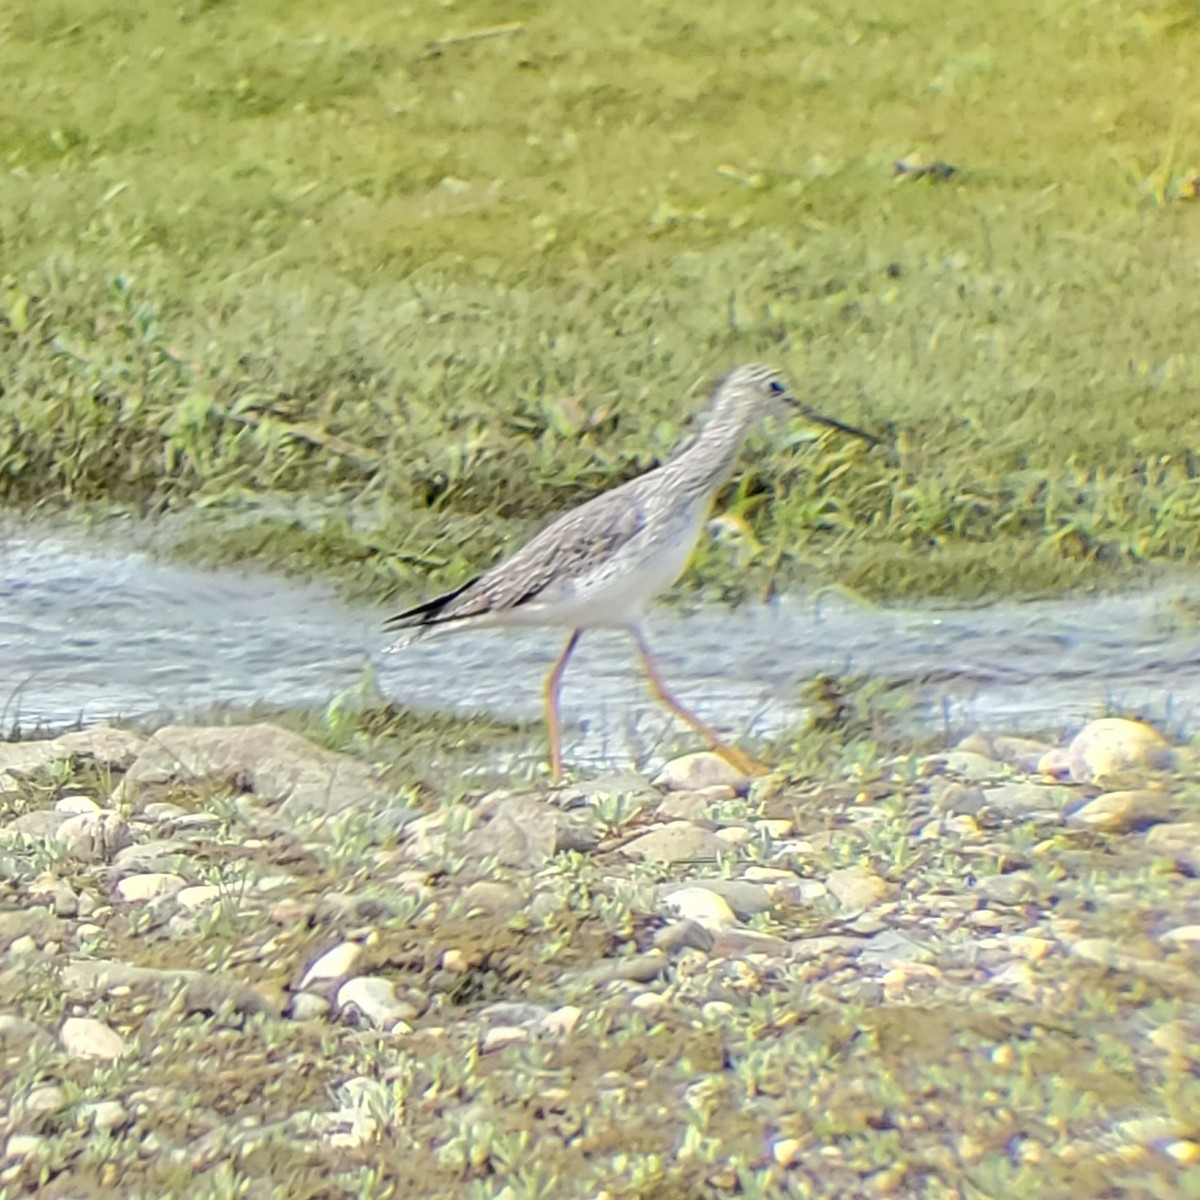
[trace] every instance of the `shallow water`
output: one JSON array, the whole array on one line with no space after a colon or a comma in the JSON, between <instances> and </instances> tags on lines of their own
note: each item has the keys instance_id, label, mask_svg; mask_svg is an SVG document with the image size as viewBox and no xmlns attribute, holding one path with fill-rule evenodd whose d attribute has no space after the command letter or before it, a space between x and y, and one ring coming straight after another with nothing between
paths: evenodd
<instances>
[{"instance_id":1,"label":"shallow water","mask_svg":"<svg viewBox=\"0 0 1200 1200\"><path fill-rule=\"evenodd\" d=\"M345 605L330 588L248 573L203 571L155 560L141 551L78 536L10 531L0 548L0 705L5 729L108 719L184 719L219 705L321 706L374 670L387 697L417 709L488 712L507 718L537 718L542 677L561 646L557 631L490 631L450 636L387 653L381 610ZM1178 583L1152 591L951 609L875 609L832 593L732 611L708 608L686 615L657 610L646 624L664 674L684 700L717 724L739 734L768 732L798 718L797 687L817 673L864 673L905 688L916 723L950 730L1061 731L1107 710L1136 711L1182 734L1200 729L1200 621L1182 608L1190 589ZM622 765L669 748L678 732L647 699L631 648L621 634L597 633L585 638L567 675L564 696L570 755L580 765Z\"/></svg>"}]
</instances>

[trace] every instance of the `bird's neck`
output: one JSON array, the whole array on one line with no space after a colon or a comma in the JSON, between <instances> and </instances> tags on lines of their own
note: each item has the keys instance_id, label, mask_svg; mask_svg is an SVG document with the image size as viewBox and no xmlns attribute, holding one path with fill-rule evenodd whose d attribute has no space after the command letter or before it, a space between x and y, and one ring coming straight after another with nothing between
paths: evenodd
<instances>
[{"instance_id":1,"label":"bird's neck","mask_svg":"<svg viewBox=\"0 0 1200 1200\"><path fill-rule=\"evenodd\" d=\"M732 472L737 458L753 420L753 415L733 405L722 405L718 403L714 408L704 427L695 439L663 468L673 476L677 486L700 490L717 488Z\"/></svg>"}]
</instances>

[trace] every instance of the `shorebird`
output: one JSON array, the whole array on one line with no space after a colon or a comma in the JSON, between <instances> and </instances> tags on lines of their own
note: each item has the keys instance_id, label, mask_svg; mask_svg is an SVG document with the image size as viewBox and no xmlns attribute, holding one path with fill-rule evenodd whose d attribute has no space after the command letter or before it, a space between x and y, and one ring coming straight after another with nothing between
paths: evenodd
<instances>
[{"instance_id":1,"label":"shorebird","mask_svg":"<svg viewBox=\"0 0 1200 1200\"><path fill-rule=\"evenodd\" d=\"M597 628L623 628L632 638L653 696L706 740L715 752L747 775L762 769L681 703L662 680L639 623L645 608L675 582L687 565L718 488L729 477L748 431L761 420L790 406L812 421L874 443L878 437L815 412L795 398L776 369L756 364L735 368L716 388L708 421L696 439L661 466L599 495L560 515L523 547L459 587L389 618L384 629L403 633L395 648L427 635L472 628L548 626L571 630L565 646L545 679L543 696L553 783L563 781L560 698L564 671L584 631Z\"/></svg>"}]
</instances>

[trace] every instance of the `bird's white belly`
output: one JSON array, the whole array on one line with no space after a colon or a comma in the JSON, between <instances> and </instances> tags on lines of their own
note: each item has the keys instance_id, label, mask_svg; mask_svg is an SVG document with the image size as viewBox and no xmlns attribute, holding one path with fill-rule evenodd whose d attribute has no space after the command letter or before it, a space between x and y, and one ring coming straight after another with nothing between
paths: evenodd
<instances>
[{"instance_id":1,"label":"bird's white belly","mask_svg":"<svg viewBox=\"0 0 1200 1200\"><path fill-rule=\"evenodd\" d=\"M635 540L609 560L597 564L593 570L566 583L556 591L520 607L519 614L523 623L560 626L578 629L625 626L637 621L650 603L669 588L682 574L690 558L707 509L704 504L661 540L648 547Z\"/></svg>"}]
</instances>

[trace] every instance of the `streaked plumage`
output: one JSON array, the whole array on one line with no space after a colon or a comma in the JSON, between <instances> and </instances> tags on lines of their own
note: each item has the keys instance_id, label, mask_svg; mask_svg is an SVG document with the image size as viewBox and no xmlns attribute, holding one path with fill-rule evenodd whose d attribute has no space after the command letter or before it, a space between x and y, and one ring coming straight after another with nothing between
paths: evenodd
<instances>
[{"instance_id":1,"label":"streaked plumage","mask_svg":"<svg viewBox=\"0 0 1200 1200\"><path fill-rule=\"evenodd\" d=\"M871 441L872 436L811 412L791 398L778 372L765 365L749 365L733 370L717 388L708 423L693 442L665 464L563 513L519 550L460 587L390 618L384 628L401 633L399 646L422 636L468 627L509 626L554 626L572 629L572 638L546 681L546 715L551 744L552 779L562 778L557 699L564 667L583 630L604 627L626 628L636 640L654 694L701 734L725 757L747 771L753 765L741 752L722 743L713 730L681 706L660 681L637 623L648 604L672 585L685 568L708 513L713 494L731 472L741 446L752 425L785 402L801 408L809 418Z\"/></svg>"}]
</instances>

